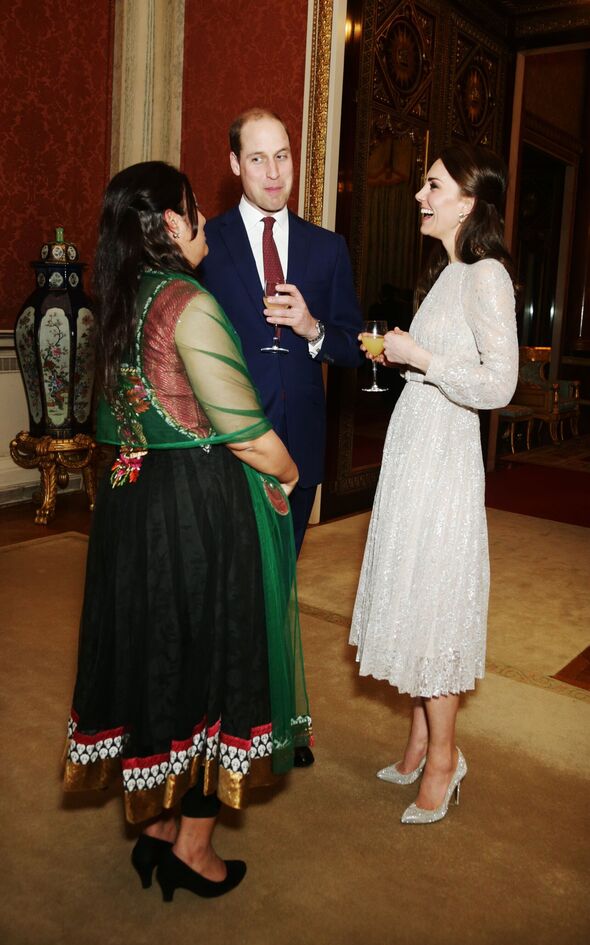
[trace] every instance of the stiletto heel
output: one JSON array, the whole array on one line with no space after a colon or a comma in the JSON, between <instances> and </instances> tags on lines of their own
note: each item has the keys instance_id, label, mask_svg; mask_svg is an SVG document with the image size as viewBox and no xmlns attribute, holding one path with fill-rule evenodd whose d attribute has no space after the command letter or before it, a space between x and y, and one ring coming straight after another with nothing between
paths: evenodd
<instances>
[{"instance_id":1,"label":"stiletto heel","mask_svg":"<svg viewBox=\"0 0 590 945\"><path fill-rule=\"evenodd\" d=\"M445 796L439 807L433 810L428 810L420 808L414 803L409 806L403 814L400 821L405 824L426 824L436 822L443 819L446 816L451 798L455 793L456 804L459 805L460 787L461 783L467 772L467 765L464 756L458 748L458 758L457 765L446 791Z\"/></svg>"},{"instance_id":2,"label":"stiletto heel","mask_svg":"<svg viewBox=\"0 0 590 945\"><path fill-rule=\"evenodd\" d=\"M212 898L220 896L228 892L239 884L246 874L246 863L240 860L226 860L227 875L223 881L212 881L193 870L169 849L165 854L157 868L156 877L161 889L164 902L172 901L176 888L184 888L204 898Z\"/></svg>"},{"instance_id":3,"label":"stiletto heel","mask_svg":"<svg viewBox=\"0 0 590 945\"><path fill-rule=\"evenodd\" d=\"M134 868L138 874L143 888L146 889L151 887L153 870L160 863L162 858L168 850L172 848L172 843L151 836L146 834L141 834L138 839L131 853L131 861Z\"/></svg>"}]
</instances>

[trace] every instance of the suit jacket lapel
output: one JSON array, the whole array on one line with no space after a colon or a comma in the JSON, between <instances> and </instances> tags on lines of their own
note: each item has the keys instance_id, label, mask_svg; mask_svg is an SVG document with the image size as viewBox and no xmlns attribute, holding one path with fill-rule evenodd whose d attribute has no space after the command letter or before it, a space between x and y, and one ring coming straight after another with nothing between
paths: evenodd
<instances>
[{"instance_id":1,"label":"suit jacket lapel","mask_svg":"<svg viewBox=\"0 0 590 945\"><path fill-rule=\"evenodd\" d=\"M288 266L286 278L289 283L294 284L299 287L305 280L307 270L310 247L310 240L306 235L302 220L289 210L289 239Z\"/></svg>"},{"instance_id":2,"label":"suit jacket lapel","mask_svg":"<svg viewBox=\"0 0 590 945\"><path fill-rule=\"evenodd\" d=\"M231 256L238 274L256 309L262 312L262 300L263 292L254 258L239 209L235 207L228 214L221 228L221 235Z\"/></svg>"}]
</instances>

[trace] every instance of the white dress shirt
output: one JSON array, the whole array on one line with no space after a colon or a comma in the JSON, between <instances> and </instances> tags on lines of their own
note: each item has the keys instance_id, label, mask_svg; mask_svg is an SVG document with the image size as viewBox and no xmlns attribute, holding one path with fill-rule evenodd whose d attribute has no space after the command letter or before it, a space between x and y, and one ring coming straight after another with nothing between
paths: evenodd
<instances>
[{"instance_id":1,"label":"white dress shirt","mask_svg":"<svg viewBox=\"0 0 590 945\"><path fill-rule=\"evenodd\" d=\"M272 231L273 236L278 252L285 280L287 279L288 259L289 225L288 210L286 206L276 213L263 213L242 196L239 206L239 210L243 220L255 261L263 291L265 282L264 275L262 240L264 228L263 219L267 216L274 216L275 222Z\"/></svg>"},{"instance_id":2,"label":"white dress shirt","mask_svg":"<svg viewBox=\"0 0 590 945\"><path fill-rule=\"evenodd\" d=\"M271 215L276 220L272 232L279 256L285 280L288 278L289 219L287 206L274 213L263 213L260 209L255 207L242 195L239 205L239 209L253 254L261 284L262 292L265 284L263 258L262 239L264 228L263 218ZM316 357L320 350L323 342L323 336L318 343L308 342L309 353L312 357Z\"/></svg>"}]
</instances>

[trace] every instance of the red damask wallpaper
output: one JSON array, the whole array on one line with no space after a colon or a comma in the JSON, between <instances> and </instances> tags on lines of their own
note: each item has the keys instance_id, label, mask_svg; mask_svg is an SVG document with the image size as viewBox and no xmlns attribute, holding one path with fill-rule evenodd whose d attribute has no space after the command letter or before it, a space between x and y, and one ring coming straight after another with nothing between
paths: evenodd
<instances>
[{"instance_id":1,"label":"red damask wallpaper","mask_svg":"<svg viewBox=\"0 0 590 945\"><path fill-rule=\"evenodd\" d=\"M0 180L2 232L0 255L0 328L12 328L21 304L34 288L33 272L28 263L37 258L42 243L52 236L56 225L64 225L66 238L77 244L84 262L91 262L101 197L109 177L111 106L112 41L115 0L61 0L57 5L36 0L13 0L1 3L0 60Z\"/></svg>"},{"instance_id":2,"label":"red damask wallpaper","mask_svg":"<svg viewBox=\"0 0 590 945\"><path fill-rule=\"evenodd\" d=\"M307 19L307 3L303 1L281 3L276 0L207 0L200 2L191 1L186 4L185 52L181 162L190 179L206 216L211 217L227 209L240 198L239 182L230 171L227 131L232 120L243 110L254 105L266 105L281 115L290 131L296 169L299 165L304 84ZM296 210L299 183L296 177L290 204Z\"/></svg>"}]
</instances>

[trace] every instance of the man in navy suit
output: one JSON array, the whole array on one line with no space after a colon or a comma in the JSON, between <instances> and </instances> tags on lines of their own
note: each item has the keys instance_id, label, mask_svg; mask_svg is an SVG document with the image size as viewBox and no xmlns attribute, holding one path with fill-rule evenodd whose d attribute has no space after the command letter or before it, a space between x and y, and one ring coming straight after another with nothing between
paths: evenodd
<instances>
[{"instance_id":1,"label":"man in navy suit","mask_svg":"<svg viewBox=\"0 0 590 945\"><path fill-rule=\"evenodd\" d=\"M230 127L230 163L232 172L241 178L243 195L238 206L206 223L206 234L210 252L201 265L200 277L225 311L240 336L248 367L261 395L263 407L278 435L283 439L299 469L299 482L290 497L297 550L299 554L318 484L323 479L325 443L325 402L321 363L357 368L362 362L357 335L363 329L347 248L343 237L305 221L286 208L293 184L293 165L288 132L279 117L266 109L254 108L242 113ZM266 309L263 299L264 289L263 234L265 216L275 218L271 228L286 281L279 285L281 308ZM271 347L275 324L281 325L281 344L289 353L274 353L262 350Z\"/></svg>"}]
</instances>

